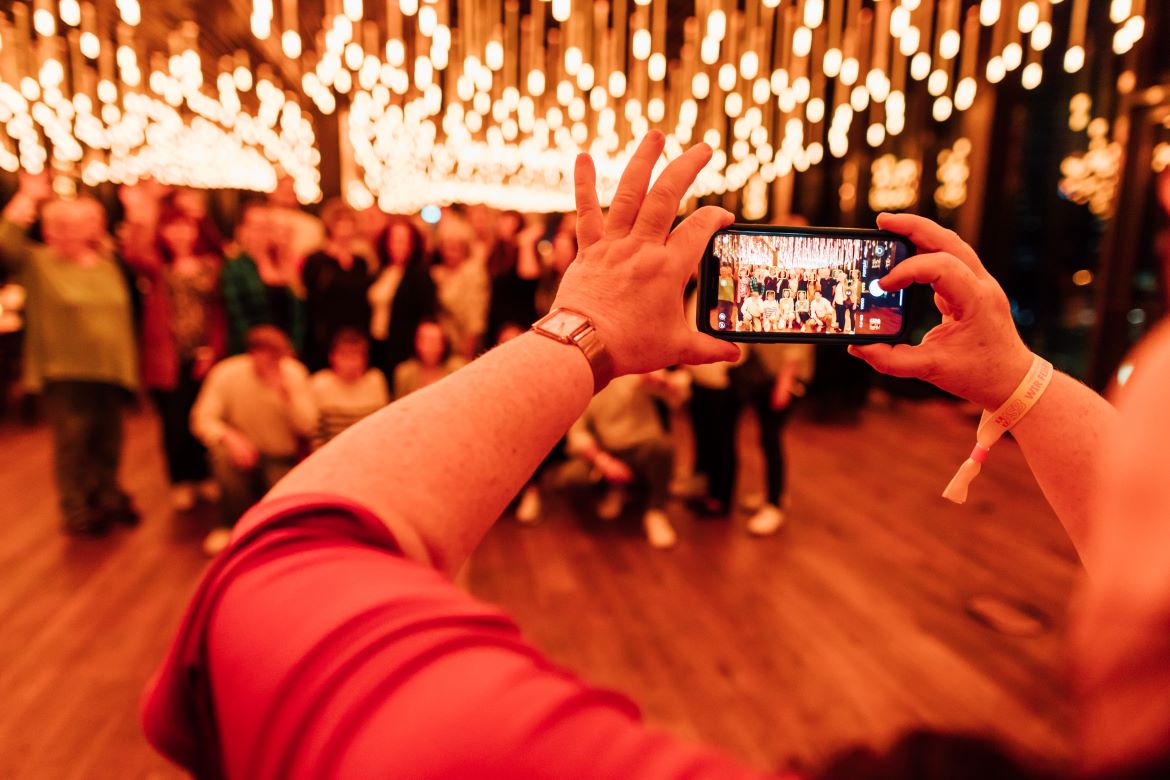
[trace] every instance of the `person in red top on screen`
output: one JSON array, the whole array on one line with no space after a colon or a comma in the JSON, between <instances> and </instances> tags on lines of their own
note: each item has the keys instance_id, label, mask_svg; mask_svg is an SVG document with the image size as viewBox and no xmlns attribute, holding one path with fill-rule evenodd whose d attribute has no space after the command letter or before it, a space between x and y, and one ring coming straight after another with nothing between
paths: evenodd
<instances>
[{"instance_id":1,"label":"person in red top on screen","mask_svg":"<svg viewBox=\"0 0 1170 780\"><path fill-rule=\"evenodd\" d=\"M146 735L162 752L200 777L265 778L738 778L762 775L730 758L641 724L636 707L620 695L591 687L550 662L525 641L509 616L457 589L449 579L589 401L596 381L583 351L529 331L452 375L370 416L299 465L237 526L232 543L205 575L143 705ZM1133 374L1123 416L1150 415L1151 426L1128 425L1097 395L1062 374L1014 433L1093 574L1080 626L1125 625L1121 635L1091 631L1076 645L1086 707L1085 767L1096 772L1165 758L1170 730L1170 697L1152 695L1165 688L1167 647L1170 604L1170 480L1158 479L1141 459L1157 431L1170 434L1170 412L1157 390L1170 380L1170 340L1164 332L1155 354ZM670 231L679 202L712 151L700 144L671 162L646 192L664 137L655 131L642 140L621 180L607 217L598 206L592 161L582 155L576 169L580 254L566 273L554 304L589 316L620 377L673 365L735 360L738 347L691 331L684 318L681 291L713 232L733 220L723 209L704 207ZM967 247L926 220L903 216L884 219L881 227L905 233L929 254L904 262L882 284L893 291L916 281L933 284L949 320L922 347L869 346L857 354L893 374L926 376L984 406L1002 403L1027 369L1031 357L1012 327L1006 299ZM825 777L1037 777L992 746L927 737L901 742L885 757L851 751L829 765ZM1125 498L1088 509L1100 451L1111 434L1123 434L1107 448L1128 469L1113 486ZM1144 548L1133 566L1134 534L1165 543ZM1134 713L1119 727L1105 720L1123 705ZM1158 510L1138 511L1139 498Z\"/></svg>"}]
</instances>

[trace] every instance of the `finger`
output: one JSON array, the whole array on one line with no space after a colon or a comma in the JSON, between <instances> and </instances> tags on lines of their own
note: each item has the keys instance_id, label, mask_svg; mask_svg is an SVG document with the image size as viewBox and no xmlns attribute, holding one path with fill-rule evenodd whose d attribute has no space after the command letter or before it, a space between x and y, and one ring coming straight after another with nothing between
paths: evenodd
<instances>
[{"instance_id":1,"label":"finger","mask_svg":"<svg viewBox=\"0 0 1170 780\"><path fill-rule=\"evenodd\" d=\"M934 296L934 302L936 307L943 316L944 320L949 318L953 315L950 307L940 295L936 293Z\"/></svg>"},{"instance_id":2,"label":"finger","mask_svg":"<svg viewBox=\"0 0 1170 780\"><path fill-rule=\"evenodd\" d=\"M904 235L922 252L946 252L955 256L965 263L978 277L985 278L989 275L972 247L954 232L939 225L931 220L917 215L904 213L881 213L876 220L879 228Z\"/></svg>"},{"instance_id":3,"label":"finger","mask_svg":"<svg viewBox=\"0 0 1170 780\"><path fill-rule=\"evenodd\" d=\"M671 232L667 242L668 248L684 262L692 266L698 261L714 233L734 222L734 215L725 209L715 206L704 206L690 215Z\"/></svg>"},{"instance_id":4,"label":"finger","mask_svg":"<svg viewBox=\"0 0 1170 780\"><path fill-rule=\"evenodd\" d=\"M574 174L577 219L576 230L579 250L583 250L603 237L604 233L604 219L596 192L596 171L591 156L583 153L577 156Z\"/></svg>"},{"instance_id":5,"label":"finger","mask_svg":"<svg viewBox=\"0 0 1170 780\"><path fill-rule=\"evenodd\" d=\"M664 241L670 231L670 227L682 199L694 179L711 158L712 150L705 142L693 146L666 166L643 201L632 231L637 236L653 241Z\"/></svg>"},{"instance_id":6,"label":"finger","mask_svg":"<svg viewBox=\"0 0 1170 780\"><path fill-rule=\"evenodd\" d=\"M688 338L680 351L679 360L680 364L695 365L720 362L733 362L740 359L740 348L737 344L725 341L703 334L693 333Z\"/></svg>"},{"instance_id":7,"label":"finger","mask_svg":"<svg viewBox=\"0 0 1170 780\"><path fill-rule=\"evenodd\" d=\"M611 238L621 238L628 234L637 216L645 195L654 166L661 154L664 144L664 137L660 131L651 131L644 138L635 152L622 175L616 192L610 206L605 227L605 236Z\"/></svg>"},{"instance_id":8,"label":"finger","mask_svg":"<svg viewBox=\"0 0 1170 780\"><path fill-rule=\"evenodd\" d=\"M913 347L903 344L894 345L884 344L873 344L871 345L852 345L847 349L850 354L863 360L880 373L903 378L924 378L930 375L933 370L934 362L928 349L923 347Z\"/></svg>"},{"instance_id":9,"label":"finger","mask_svg":"<svg viewBox=\"0 0 1170 780\"><path fill-rule=\"evenodd\" d=\"M930 284L938 297L942 299L954 319L959 319L965 314L969 314L975 310L978 300L978 279L970 268L956 257L946 253L933 253L914 256L896 265L879 283L882 289L888 292L901 290L913 283Z\"/></svg>"}]
</instances>

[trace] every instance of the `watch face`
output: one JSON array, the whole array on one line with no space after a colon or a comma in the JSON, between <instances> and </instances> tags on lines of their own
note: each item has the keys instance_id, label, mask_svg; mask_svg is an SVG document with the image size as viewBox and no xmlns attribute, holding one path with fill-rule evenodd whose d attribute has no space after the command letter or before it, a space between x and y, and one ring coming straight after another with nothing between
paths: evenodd
<instances>
[{"instance_id":1,"label":"watch face","mask_svg":"<svg viewBox=\"0 0 1170 780\"><path fill-rule=\"evenodd\" d=\"M539 327L546 332L563 339L570 339L579 329L588 324L588 318L574 312L561 310L554 313L540 323Z\"/></svg>"}]
</instances>

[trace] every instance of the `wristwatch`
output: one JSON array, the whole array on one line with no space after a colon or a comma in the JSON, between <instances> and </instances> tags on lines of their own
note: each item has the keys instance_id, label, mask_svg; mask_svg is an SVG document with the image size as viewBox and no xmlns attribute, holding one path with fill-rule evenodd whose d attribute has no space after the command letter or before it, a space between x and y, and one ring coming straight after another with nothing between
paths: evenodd
<instances>
[{"instance_id":1,"label":"wristwatch","mask_svg":"<svg viewBox=\"0 0 1170 780\"><path fill-rule=\"evenodd\" d=\"M600 392L614 377L614 367L612 358L599 336L590 319L582 313L566 308L556 308L532 325L533 331L561 343L577 346L584 353L590 364L594 378L594 393Z\"/></svg>"}]
</instances>

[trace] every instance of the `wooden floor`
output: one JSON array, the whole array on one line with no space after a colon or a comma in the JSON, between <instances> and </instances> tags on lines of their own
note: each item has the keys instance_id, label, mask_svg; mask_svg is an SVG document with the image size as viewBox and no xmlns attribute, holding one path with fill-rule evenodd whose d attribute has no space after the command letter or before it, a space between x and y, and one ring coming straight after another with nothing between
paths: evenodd
<instances>
[{"instance_id":1,"label":"wooden floor","mask_svg":"<svg viewBox=\"0 0 1170 780\"><path fill-rule=\"evenodd\" d=\"M793 503L785 529L767 540L747 537L741 516L730 523L694 521L681 507L673 510L682 542L671 552L652 551L640 537L634 515L625 524L600 525L552 498L546 523L526 528L506 519L491 533L468 571L473 591L510 609L535 643L589 680L624 690L641 703L649 720L690 738L708 740L762 768L818 760L851 743L885 744L896 733L916 725L996 734L1030 752L1068 759L1070 711L1062 678L1063 610L1077 570L1073 553L1027 472L1017 446L1006 441L997 448L966 507L952 507L936 496L973 441L974 423L949 405L910 404L867 411L859 427L825 427L800 419L788 430ZM4 504L0 533L0 778L177 777L140 737L135 710L142 686L158 661L205 561L197 547L211 516L170 517L154 420L143 413L130 419L125 479L147 516L143 528L100 541L71 541L57 534L49 442L44 428L0 427L0 491ZM1030 639L1002 635L967 616L967 599L982 593L1030 604L1049 618L1051 630ZM740 490L754 493L760 480L760 460L746 451ZM746 448L754 431L749 419L743 437Z\"/></svg>"}]
</instances>

